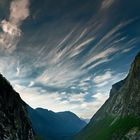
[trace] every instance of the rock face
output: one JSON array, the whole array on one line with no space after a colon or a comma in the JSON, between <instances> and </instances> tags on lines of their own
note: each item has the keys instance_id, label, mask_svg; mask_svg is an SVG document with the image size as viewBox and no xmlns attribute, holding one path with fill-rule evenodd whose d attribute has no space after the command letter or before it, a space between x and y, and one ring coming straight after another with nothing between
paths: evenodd
<instances>
[{"instance_id":1,"label":"rock face","mask_svg":"<svg viewBox=\"0 0 140 140\"><path fill-rule=\"evenodd\" d=\"M47 110L48 109L36 108L38 109L33 109L30 107L28 107L28 111L30 118L31 122L36 134L42 138L44 140L71 140L75 134L76 134L86 125L85 121L82 120L77 116L73 113L68 111L55 113L55 112Z\"/></svg>"},{"instance_id":2,"label":"rock face","mask_svg":"<svg viewBox=\"0 0 140 140\"><path fill-rule=\"evenodd\" d=\"M0 76L0 140L34 140L34 135L30 122L29 122L27 113L26 109L26 105L21 99L18 93L15 92L12 87L6 79L1 75Z\"/></svg>"},{"instance_id":3,"label":"rock face","mask_svg":"<svg viewBox=\"0 0 140 140\"><path fill-rule=\"evenodd\" d=\"M112 90L111 90L109 99L105 102L105 103L93 117L88 125L79 133L75 139L78 140L140 140L140 52L136 57L132 65L128 75L125 79L118 83L112 86Z\"/></svg>"}]
</instances>

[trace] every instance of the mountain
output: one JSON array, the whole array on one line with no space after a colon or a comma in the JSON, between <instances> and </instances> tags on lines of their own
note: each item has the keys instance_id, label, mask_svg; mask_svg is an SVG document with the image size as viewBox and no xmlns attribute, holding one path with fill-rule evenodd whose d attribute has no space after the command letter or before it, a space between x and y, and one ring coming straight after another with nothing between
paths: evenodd
<instances>
[{"instance_id":1,"label":"mountain","mask_svg":"<svg viewBox=\"0 0 140 140\"><path fill-rule=\"evenodd\" d=\"M136 57L132 65L128 75L125 79L116 84L112 86L112 89L110 93L110 97L94 116L92 118L89 124L76 136L75 140L139 140L140 138L140 52Z\"/></svg>"},{"instance_id":2,"label":"mountain","mask_svg":"<svg viewBox=\"0 0 140 140\"><path fill-rule=\"evenodd\" d=\"M72 139L72 137L80 131L80 130L87 124L83 121L77 116L73 113L68 111L64 112L60 112L56 113L48 110L46 109L39 108L35 109L33 109L30 107L28 107L28 110L31 121L34 129L36 133L40 136L42 136L44 140L68 140Z\"/></svg>"},{"instance_id":3,"label":"mountain","mask_svg":"<svg viewBox=\"0 0 140 140\"><path fill-rule=\"evenodd\" d=\"M57 113L50 111L41 108L33 109L23 101L22 100L19 95L12 87L8 81L0 74L0 140L33 140L35 139L33 129L32 130L32 125L38 137L36 139L43 139L39 136L42 136L44 140L69 140L85 126L86 124L84 121L80 120L80 118L73 113L68 111L64 112L59 112Z\"/></svg>"},{"instance_id":4,"label":"mountain","mask_svg":"<svg viewBox=\"0 0 140 140\"><path fill-rule=\"evenodd\" d=\"M84 121L88 124L90 121L90 119L89 119L79 118Z\"/></svg>"},{"instance_id":5,"label":"mountain","mask_svg":"<svg viewBox=\"0 0 140 140\"><path fill-rule=\"evenodd\" d=\"M32 129L31 124L28 118L26 105L21 99L18 93L15 92L9 82L1 75L0 76L0 140L34 140L34 133Z\"/></svg>"}]
</instances>

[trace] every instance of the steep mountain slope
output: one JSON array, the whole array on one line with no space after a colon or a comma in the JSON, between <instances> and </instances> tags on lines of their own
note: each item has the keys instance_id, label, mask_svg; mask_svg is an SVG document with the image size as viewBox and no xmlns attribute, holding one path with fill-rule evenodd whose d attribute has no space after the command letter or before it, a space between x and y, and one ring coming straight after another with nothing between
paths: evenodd
<instances>
[{"instance_id":1,"label":"steep mountain slope","mask_svg":"<svg viewBox=\"0 0 140 140\"><path fill-rule=\"evenodd\" d=\"M12 87L6 79L1 75L0 76L0 140L34 140L34 136L32 128L30 123L28 119L26 108L26 104L22 101L19 95L14 91Z\"/></svg>"},{"instance_id":2,"label":"steep mountain slope","mask_svg":"<svg viewBox=\"0 0 140 140\"><path fill-rule=\"evenodd\" d=\"M40 108L35 109L35 110L30 107L28 107L28 110L33 127L36 133L41 136L46 140L68 140L70 139L83 128L86 124L84 121L80 120L80 118L73 113L68 111L66 112L61 112L57 113Z\"/></svg>"},{"instance_id":3,"label":"steep mountain slope","mask_svg":"<svg viewBox=\"0 0 140 140\"><path fill-rule=\"evenodd\" d=\"M140 138L140 52L136 57L132 65L129 73L127 77L122 81L114 85L113 85L112 89L110 93L110 97L109 98L105 103L93 117L88 125L79 133L75 139L78 140L139 140Z\"/></svg>"}]
</instances>

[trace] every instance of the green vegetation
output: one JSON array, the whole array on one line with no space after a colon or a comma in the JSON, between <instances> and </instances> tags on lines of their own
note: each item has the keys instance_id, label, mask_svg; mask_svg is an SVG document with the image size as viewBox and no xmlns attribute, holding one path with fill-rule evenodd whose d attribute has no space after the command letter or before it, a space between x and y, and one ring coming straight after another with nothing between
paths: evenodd
<instances>
[{"instance_id":1,"label":"green vegetation","mask_svg":"<svg viewBox=\"0 0 140 140\"><path fill-rule=\"evenodd\" d=\"M42 136L37 135L35 138L35 140L44 140L42 137Z\"/></svg>"},{"instance_id":2,"label":"green vegetation","mask_svg":"<svg viewBox=\"0 0 140 140\"><path fill-rule=\"evenodd\" d=\"M87 140L111 140L111 139L116 137L117 138L127 140L127 136L126 138L125 136L130 130L134 128L138 128L140 131L140 118L137 118L135 117L130 116L128 117L116 119L112 117L107 117L104 119L97 122L95 122L91 125L87 126L83 132L83 135L79 135L77 139L80 140L86 139Z\"/></svg>"}]
</instances>

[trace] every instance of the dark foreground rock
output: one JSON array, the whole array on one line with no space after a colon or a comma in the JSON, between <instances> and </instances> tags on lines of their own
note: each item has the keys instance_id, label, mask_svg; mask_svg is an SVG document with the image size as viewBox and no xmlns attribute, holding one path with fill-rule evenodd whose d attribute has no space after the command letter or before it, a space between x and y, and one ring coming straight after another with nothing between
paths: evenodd
<instances>
[{"instance_id":1,"label":"dark foreground rock","mask_svg":"<svg viewBox=\"0 0 140 140\"><path fill-rule=\"evenodd\" d=\"M12 87L6 79L1 75L0 76L0 140L34 140L34 134L29 120L28 117L26 109L26 105L21 99L18 93L15 92Z\"/></svg>"}]
</instances>

